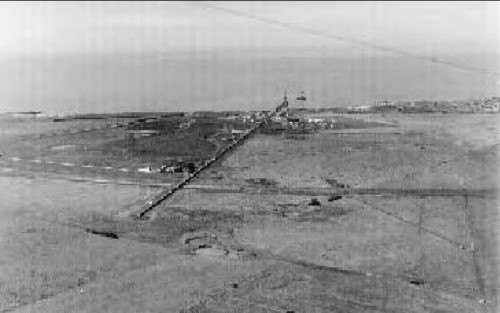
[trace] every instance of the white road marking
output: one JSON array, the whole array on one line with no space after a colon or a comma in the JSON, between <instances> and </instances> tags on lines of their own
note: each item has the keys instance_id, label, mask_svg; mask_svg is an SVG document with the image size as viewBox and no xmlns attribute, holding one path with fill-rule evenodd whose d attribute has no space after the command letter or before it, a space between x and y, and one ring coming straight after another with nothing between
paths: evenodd
<instances>
[{"instance_id":1,"label":"white road marking","mask_svg":"<svg viewBox=\"0 0 500 313\"><path fill-rule=\"evenodd\" d=\"M70 167L74 166L74 164L72 163L59 163L63 166Z\"/></svg>"},{"instance_id":2,"label":"white road marking","mask_svg":"<svg viewBox=\"0 0 500 313\"><path fill-rule=\"evenodd\" d=\"M47 164L53 164L56 162L52 161L48 160L50 161L46 161Z\"/></svg>"},{"instance_id":3,"label":"white road marking","mask_svg":"<svg viewBox=\"0 0 500 313\"><path fill-rule=\"evenodd\" d=\"M2 168L2 171L5 172L11 172L14 170L11 168Z\"/></svg>"},{"instance_id":4,"label":"white road marking","mask_svg":"<svg viewBox=\"0 0 500 313\"><path fill-rule=\"evenodd\" d=\"M146 168L141 168L137 169L138 172L147 173L153 173L153 169L150 167L144 167Z\"/></svg>"},{"instance_id":5,"label":"white road marking","mask_svg":"<svg viewBox=\"0 0 500 313\"><path fill-rule=\"evenodd\" d=\"M43 161L36 159L32 160L28 161L31 163L40 163Z\"/></svg>"},{"instance_id":6,"label":"white road marking","mask_svg":"<svg viewBox=\"0 0 500 313\"><path fill-rule=\"evenodd\" d=\"M15 161L18 162L16 161L21 161L22 159L18 157L10 157L9 160Z\"/></svg>"},{"instance_id":7,"label":"white road marking","mask_svg":"<svg viewBox=\"0 0 500 313\"><path fill-rule=\"evenodd\" d=\"M127 168L121 168L120 171L124 172L128 172L130 170Z\"/></svg>"},{"instance_id":8,"label":"white road marking","mask_svg":"<svg viewBox=\"0 0 500 313\"><path fill-rule=\"evenodd\" d=\"M109 181L104 179L96 179L94 180L93 181L93 182L98 183L109 183Z\"/></svg>"},{"instance_id":9,"label":"white road marking","mask_svg":"<svg viewBox=\"0 0 500 313\"><path fill-rule=\"evenodd\" d=\"M81 167L86 168L92 168L95 166L91 165L84 165Z\"/></svg>"},{"instance_id":10,"label":"white road marking","mask_svg":"<svg viewBox=\"0 0 500 313\"><path fill-rule=\"evenodd\" d=\"M103 169L109 170L113 169L113 167L107 166L108 167L103 167Z\"/></svg>"}]
</instances>

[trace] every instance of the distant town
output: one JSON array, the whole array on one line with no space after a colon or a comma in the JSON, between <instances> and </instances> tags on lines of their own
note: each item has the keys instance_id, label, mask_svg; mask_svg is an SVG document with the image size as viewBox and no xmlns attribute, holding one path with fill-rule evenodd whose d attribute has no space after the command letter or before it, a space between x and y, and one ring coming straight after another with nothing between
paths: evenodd
<instances>
[{"instance_id":1,"label":"distant town","mask_svg":"<svg viewBox=\"0 0 500 313\"><path fill-rule=\"evenodd\" d=\"M359 106L351 106L343 108L333 109L336 111L348 113L376 113L391 112L414 113L489 113L498 113L500 104L500 96L476 100L451 100L431 101L427 100L411 101L381 101Z\"/></svg>"},{"instance_id":2,"label":"distant town","mask_svg":"<svg viewBox=\"0 0 500 313\"><path fill-rule=\"evenodd\" d=\"M295 103L290 104L292 110L312 112L357 113L377 113L390 112L413 113L498 113L500 106L500 97L490 97L481 99L467 100L425 100L403 101L390 101L388 100L376 101L361 105L354 106L332 107L306 107L305 102L305 97L302 92ZM32 116L53 118L54 122L83 119L134 118L147 118L148 115L157 115L159 112L132 112L110 113L50 113L39 111L25 111L21 112L12 112L0 113L0 115L6 115L12 117L32 117ZM197 111L193 112L173 112L168 116L200 116L211 115L220 117L221 116L228 120L236 120L253 123L260 119L265 117L271 111L222 111L218 112L214 111ZM184 124L183 127L188 127L188 124Z\"/></svg>"}]
</instances>

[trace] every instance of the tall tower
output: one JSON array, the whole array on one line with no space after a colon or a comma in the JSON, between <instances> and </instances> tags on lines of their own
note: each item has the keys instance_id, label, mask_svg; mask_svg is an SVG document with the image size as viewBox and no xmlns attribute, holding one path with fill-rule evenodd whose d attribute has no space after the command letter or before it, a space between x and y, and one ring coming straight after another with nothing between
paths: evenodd
<instances>
[{"instance_id":1,"label":"tall tower","mask_svg":"<svg viewBox=\"0 0 500 313\"><path fill-rule=\"evenodd\" d=\"M285 89L284 94L284 98L282 104L280 106L280 111L279 115L282 116L288 116L289 104L287 96L287 92Z\"/></svg>"},{"instance_id":2,"label":"tall tower","mask_svg":"<svg viewBox=\"0 0 500 313\"><path fill-rule=\"evenodd\" d=\"M306 103L307 97L306 99L305 92L303 91L301 91L298 97L296 97L297 102L297 106L300 108L304 108L306 107Z\"/></svg>"},{"instance_id":3,"label":"tall tower","mask_svg":"<svg viewBox=\"0 0 500 313\"><path fill-rule=\"evenodd\" d=\"M289 104L288 102L286 89L284 93L284 98L282 103L277 107L275 111L278 116L287 116L288 114L288 109Z\"/></svg>"}]
</instances>

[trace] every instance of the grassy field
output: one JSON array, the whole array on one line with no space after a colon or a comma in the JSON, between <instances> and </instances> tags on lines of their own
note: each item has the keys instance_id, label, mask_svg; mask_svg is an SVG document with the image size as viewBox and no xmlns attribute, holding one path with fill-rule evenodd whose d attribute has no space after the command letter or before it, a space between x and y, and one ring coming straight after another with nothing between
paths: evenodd
<instances>
[{"instance_id":1,"label":"grassy field","mask_svg":"<svg viewBox=\"0 0 500 313\"><path fill-rule=\"evenodd\" d=\"M495 191L467 197L467 191L498 188L498 118L494 115L356 115L396 126L323 131L305 136L258 135L193 181L194 188L183 190L151 212L146 221L135 221L128 215L155 190L138 185L96 184L60 179L75 174L72 168L57 177L40 178L37 162L21 169L21 161L3 160L2 166L33 174L19 177L5 171L1 176L0 266L0 311L33 312L470 312L496 312L498 298L498 200ZM84 133L61 135L37 146L41 154L30 155L27 151L38 151L26 143L40 134L25 129L2 136L3 149L13 151L25 158L57 155L67 162L80 162L69 157L77 152L47 151L47 147L69 144L64 141L75 135L82 142L104 144L118 129L97 130L99 137ZM293 194L294 188L313 188L332 191L361 188L391 188L391 194L347 195L334 201L326 195ZM402 191L420 188L450 189L460 193L454 196L407 195ZM99 155L87 154L88 160L107 162L109 154L103 147ZM271 194L263 192L267 188L289 188L290 194ZM9 146L20 134L31 139ZM219 187L245 191L217 192ZM168 155L168 146L157 150ZM316 198L320 205L310 205L312 198ZM101 173L90 173L88 177L100 177ZM198 238L187 244L188 237ZM216 255L203 255L214 250ZM203 186L212 190L197 190Z\"/></svg>"},{"instance_id":2,"label":"grassy field","mask_svg":"<svg viewBox=\"0 0 500 313\"><path fill-rule=\"evenodd\" d=\"M118 180L137 183L162 184L173 184L185 176L181 175L163 175L138 172L138 169L150 166L157 169L168 160L201 161L209 159L227 144L216 137L225 128L248 128L249 125L234 121L220 121L213 117L197 117L194 125L186 129L180 129L178 125L191 119L187 117L162 117L159 113L150 123L140 123L131 118L109 119L80 119L61 122L54 122L48 118L29 119L0 117L0 166L6 167L11 175L16 174L36 173L50 177L82 178L91 178L96 177L107 180ZM140 129L153 130L159 133L149 137L135 137L129 132ZM135 124L116 128L117 122L125 124L135 122Z\"/></svg>"}]
</instances>

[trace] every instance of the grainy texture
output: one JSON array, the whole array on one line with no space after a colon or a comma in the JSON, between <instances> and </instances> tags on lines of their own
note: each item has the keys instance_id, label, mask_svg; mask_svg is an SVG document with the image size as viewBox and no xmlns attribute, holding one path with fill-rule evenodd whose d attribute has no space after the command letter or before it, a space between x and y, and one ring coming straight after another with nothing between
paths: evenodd
<instances>
[{"instance_id":1,"label":"grainy texture","mask_svg":"<svg viewBox=\"0 0 500 313\"><path fill-rule=\"evenodd\" d=\"M70 181L77 172L71 166L55 168L48 176L37 163L26 164L26 154L18 161L2 157L1 200L2 205L0 271L1 310L49 312L105 311L110 312L310 312L312 307L319 312L474 312L495 311L498 292L497 275L496 225L498 221L496 194L497 147L490 137L498 132L497 115L435 116L393 114L366 117L394 124L390 127L345 131L321 131L306 135L306 140L262 133L228 155L193 181L189 189L182 190L147 214L146 220L138 221L129 216L157 190L141 185L117 185L122 176L103 175L110 183ZM457 191L449 196L423 192L432 188ZM468 197L467 190L494 190ZM357 188L373 188L370 194L354 193ZM353 190L338 199L327 194ZM3 136L7 143L16 138L15 133ZM454 130L468 127L472 136Z\"/></svg>"}]
</instances>

